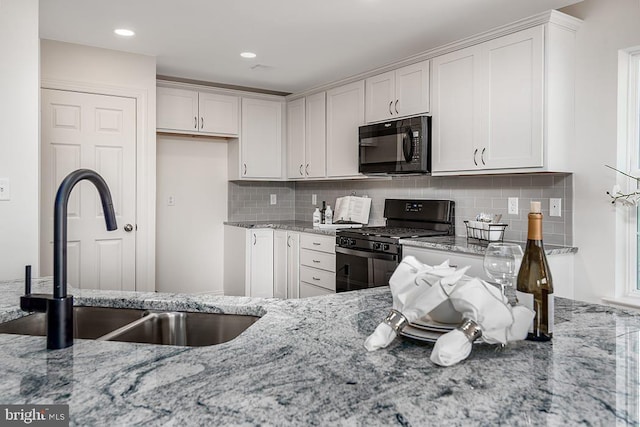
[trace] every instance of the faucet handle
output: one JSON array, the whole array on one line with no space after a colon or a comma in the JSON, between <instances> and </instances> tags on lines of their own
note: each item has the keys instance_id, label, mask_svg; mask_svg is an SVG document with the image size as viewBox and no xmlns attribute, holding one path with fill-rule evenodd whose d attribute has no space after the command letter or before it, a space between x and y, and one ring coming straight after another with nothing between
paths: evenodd
<instances>
[{"instance_id":1,"label":"faucet handle","mask_svg":"<svg viewBox=\"0 0 640 427\"><path fill-rule=\"evenodd\" d=\"M30 295L31 293L31 265L26 265L25 268L25 295Z\"/></svg>"}]
</instances>

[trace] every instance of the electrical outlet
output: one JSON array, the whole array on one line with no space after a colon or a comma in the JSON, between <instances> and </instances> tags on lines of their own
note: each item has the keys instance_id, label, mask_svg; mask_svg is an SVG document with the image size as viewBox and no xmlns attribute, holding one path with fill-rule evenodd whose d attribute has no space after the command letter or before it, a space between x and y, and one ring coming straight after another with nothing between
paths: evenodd
<instances>
[{"instance_id":1,"label":"electrical outlet","mask_svg":"<svg viewBox=\"0 0 640 427\"><path fill-rule=\"evenodd\" d=\"M270 204L272 205L276 205L277 203L277 195L275 194L270 194Z\"/></svg>"},{"instance_id":2,"label":"electrical outlet","mask_svg":"<svg viewBox=\"0 0 640 427\"><path fill-rule=\"evenodd\" d=\"M10 182L8 178L0 178L0 201L9 201L11 198L10 186Z\"/></svg>"},{"instance_id":3,"label":"electrical outlet","mask_svg":"<svg viewBox=\"0 0 640 427\"><path fill-rule=\"evenodd\" d=\"M317 196L316 194L312 194L312 199L311 201L312 205L317 205Z\"/></svg>"},{"instance_id":4,"label":"electrical outlet","mask_svg":"<svg viewBox=\"0 0 640 427\"><path fill-rule=\"evenodd\" d=\"M174 206L175 204L175 196L171 195L167 197L167 205L170 206Z\"/></svg>"},{"instance_id":5,"label":"electrical outlet","mask_svg":"<svg viewBox=\"0 0 640 427\"><path fill-rule=\"evenodd\" d=\"M516 197L509 197L508 200L508 214L513 215L518 215L519 212L518 207L518 198Z\"/></svg>"},{"instance_id":6,"label":"electrical outlet","mask_svg":"<svg viewBox=\"0 0 640 427\"><path fill-rule=\"evenodd\" d=\"M549 215L553 217L561 217L561 198L550 198L549 205L549 211L550 211Z\"/></svg>"}]
</instances>

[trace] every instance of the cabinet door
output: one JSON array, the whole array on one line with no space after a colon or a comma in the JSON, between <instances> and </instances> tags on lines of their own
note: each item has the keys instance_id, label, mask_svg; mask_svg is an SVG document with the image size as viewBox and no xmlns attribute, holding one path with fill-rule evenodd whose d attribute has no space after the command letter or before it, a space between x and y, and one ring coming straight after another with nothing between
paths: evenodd
<instances>
[{"instance_id":1,"label":"cabinet door","mask_svg":"<svg viewBox=\"0 0 640 427\"><path fill-rule=\"evenodd\" d=\"M431 108L433 116L432 141L432 172L451 171L477 169L479 160L477 148L481 134L481 97L480 46L474 46L437 57L432 60L433 65L432 86L433 102Z\"/></svg>"},{"instance_id":2,"label":"cabinet door","mask_svg":"<svg viewBox=\"0 0 640 427\"><path fill-rule=\"evenodd\" d=\"M316 286L304 282L300 282L300 298L306 298L310 297L330 295L335 293L335 292L325 288Z\"/></svg>"},{"instance_id":3,"label":"cabinet door","mask_svg":"<svg viewBox=\"0 0 640 427\"><path fill-rule=\"evenodd\" d=\"M200 116L199 120L200 132L233 136L238 136L239 106L239 98L236 96L223 95L199 92L199 112Z\"/></svg>"},{"instance_id":4,"label":"cabinet door","mask_svg":"<svg viewBox=\"0 0 640 427\"><path fill-rule=\"evenodd\" d=\"M287 103L287 177L291 179L301 179L305 177L305 98L301 98Z\"/></svg>"},{"instance_id":5,"label":"cabinet door","mask_svg":"<svg viewBox=\"0 0 640 427\"><path fill-rule=\"evenodd\" d=\"M483 43L483 100L482 145L480 149L480 161L483 167L491 169L504 168L539 167L543 166L543 81L544 67L543 48L544 28L540 26Z\"/></svg>"},{"instance_id":6,"label":"cabinet door","mask_svg":"<svg viewBox=\"0 0 640 427\"><path fill-rule=\"evenodd\" d=\"M287 284L288 274L288 245L287 232L282 230L274 230L273 255L274 259L273 270L273 297L284 299L287 298L288 283Z\"/></svg>"},{"instance_id":7,"label":"cabinet door","mask_svg":"<svg viewBox=\"0 0 640 427\"><path fill-rule=\"evenodd\" d=\"M395 91L396 101L394 102L393 111L397 116L407 116L425 113L429 111L429 71L430 61L424 61L419 63L407 66L400 69L395 72Z\"/></svg>"},{"instance_id":8,"label":"cabinet door","mask_svg":"<svg viewBox=\"0 0 640 427\"><path fill-rule=\"evenodd\" d=\"M309 178L318 178L326 176L326 104L325 91L306 97L306 112L305 129L306 133L305 144L305 155L306 159L305 170L305 175Z\"/></svg>"},{"instance_id":9,"label":"cabinet door","mask_svg":"<svg viewBox=\"0 0 640 427\"><path fill-rule=\"evenodd\" d=\"M331 177L344 176L358 176L358 162L359 158L358 139L358 127L364 124L364 81L360 81L327 91L327 176Z\"/></svg>"},{"instance_id":10,"label":"cabinet door","mask_svg":"<svg viewBox=\"0 0 640 427\"><path fill-rule=\"evenodd\" d=\"M199 127L198 118L198 92L187 90L157 87L157 128L163 130L197 132Z\"/></svg>"},{"instance_id":11,"label":"cabinet door","mask_svg":"<svg viewBox=\"0 0 640 427\"><path fill-rule=\"evenodd\" d=\"M391 71L366 79L365 83L366 93L366 106L365 110L367 123L385 120L398 115L394 110L394 104L396 100L395 89L395 71Z\"/></svg>"},{"instance_id":12,"label":"cabinet door","mask_svg":"<svg viewBox=\"0 0 640 427\"><path fill-rule=\"evenodd\" d=\"M278 101L242 98L242 133L240 138L241 148L241 177L246 178L282 178L282 125L283 103Z\"/></svg>"},{"instance_id":13,"label":"cabinet door","mask_svg":"<svg viewBox=\"0 0 640 427\"><path fill-rule=\"evenodd\" d=\"M299 288L300 284L299 283L299 262L300 234L295 232L287 232L287 287L288 285L287 294L287 298L299 298L300 293Z\"/></svg>"},{"instance_id":14,"label":"cabinet door","mask_svg":"<svg viewBox=\"0 0 640 427\"><path fill-rule=\"evenodd\" d=\"M250 232L250 258L249 281L249 296L254 297L263 297L270 298L274 296L274 247L273 249L274 237L273 230L269 229L257 229Z\"/></svg>"}]
</instances>

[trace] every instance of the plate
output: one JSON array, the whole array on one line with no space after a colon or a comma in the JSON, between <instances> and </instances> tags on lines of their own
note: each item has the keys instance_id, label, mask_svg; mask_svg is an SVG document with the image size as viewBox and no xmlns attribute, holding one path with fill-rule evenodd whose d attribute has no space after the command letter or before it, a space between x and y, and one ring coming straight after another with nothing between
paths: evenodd
<instances>
[{"instance_id":1,"label":"plate","mask_svg":"<svg viewBox=\"0 0 640 427\"><path fill-rule=\"evenodd\" d=\"M426 342L435 343L439 337L445 333L444 331L442 332L430 331L417 328L413 327L411 324L406 326L400 331L400 335L406 337Z\"/></svg>"},{"instance_id":2,"label":"plate","mask_svg":"<svg viewBox=\"0 0 640 427\"><path fill-rule=\"evenodd\" d=\"M453 324L443 323L437 322L433 320L427 315L422 318L410 323L413 327L428 331L445 333L454 329L460 325L458 324Z\"/></svg>"}]
</instances>

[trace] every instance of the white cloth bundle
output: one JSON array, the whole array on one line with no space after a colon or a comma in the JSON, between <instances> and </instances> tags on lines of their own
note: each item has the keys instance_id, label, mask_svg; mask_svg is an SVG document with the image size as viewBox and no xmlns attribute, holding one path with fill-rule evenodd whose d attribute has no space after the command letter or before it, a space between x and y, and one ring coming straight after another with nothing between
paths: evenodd
<instances>
[{"instance_id":1,"label":"white cloth bundle","mask_svg":"<svg viewBox=\"0 0 640 427\"><path fill-rule=\"evenodd\" d=\"M420 262L412 256L407 256L402 261L392 275L389 282L393 298L393 309L402 314L408 323L419 319L437 308L444 318L460 319L460 316L448 301L448 296L438 284L442 283L448 286L452 286L463 277L468 267L458 270L449 266L448 261L438 266L429 266ZM365 348L370 351L388 346L398 334L388 323L382 322L377 327L375 331L365 340Z\"/></svg>"},{"instance_id":2,"label":"white cloth bundle","mask_svg":"<svg viewBox=\"0 0 640 427\"><path fill-rule=\"evenodd\" d=\"M469 319L479 326L482 333L479 339L483 342L491 344L505 344L512 341L522 340L526 337L529 326L535 313L524 306L519 305L512 307L499 289L476 278L472 279L461 281L449 294L449 298L455 309L461 313L464 319ZM461 329L455 329L438 338L431 354L431 361L442 366L450 366L468 357L472 347L472 341Z\"/></svg>"}]
</instances>

